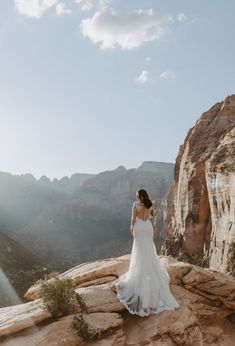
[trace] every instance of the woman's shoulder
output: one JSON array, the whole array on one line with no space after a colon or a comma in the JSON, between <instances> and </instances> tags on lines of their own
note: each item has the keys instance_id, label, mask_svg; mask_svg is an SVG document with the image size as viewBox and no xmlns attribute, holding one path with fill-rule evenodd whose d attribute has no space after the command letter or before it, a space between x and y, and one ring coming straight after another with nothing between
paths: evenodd
<instances>
[{"instance_id":1,"label":"woman's shoulder","mask_svg":"<svg viewBox=\"0 0 235 346\"><path fill-rule=\"evenodd\" d=\"M143 206L143 203L142 203L138 201L134 201L133 203L133 207L139 207Z\"/></svg>"}]
</instances>

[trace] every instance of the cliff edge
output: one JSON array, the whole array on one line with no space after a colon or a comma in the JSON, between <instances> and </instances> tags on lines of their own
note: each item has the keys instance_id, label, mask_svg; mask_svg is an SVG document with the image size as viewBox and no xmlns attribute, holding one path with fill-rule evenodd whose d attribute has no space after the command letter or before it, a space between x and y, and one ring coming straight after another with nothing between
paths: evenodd
<instances>
[{"instance_id":1,"label":"cliff edge","mask_svg":"<svg viewBox=\"0 0 235 346\"><path fill-rule=\"evenodd\" d=\"M192 345L207 345L230 346L234 345L235 333L235 278L209 269L204 269L195 265L178 261L170 256L160 256L161 260L166 267L170 276L170 288L180 305L178 309L170 311L163 311L156 315L150 315L146 317L131 315L119 301L111 287L115 280L129 268L130 254L119 257L100 260L81 264L59 275L63 278L71 278L75 286L75 291L81 295L87 307L87 312L84 316L85 322L94 329L101 328L101 334L97 340L86 342L72 332L71 323L74 316L74 312L60 318L55 321L51 320L50 313L43 307L41 299L38 295L38 285L33 286L24 294L30 301L26 303L0 309L0 342L2 346L16 345L21 346L52 346L77 345L108 346L149 345L153 346Z\"/></svg>"}]
</instances>

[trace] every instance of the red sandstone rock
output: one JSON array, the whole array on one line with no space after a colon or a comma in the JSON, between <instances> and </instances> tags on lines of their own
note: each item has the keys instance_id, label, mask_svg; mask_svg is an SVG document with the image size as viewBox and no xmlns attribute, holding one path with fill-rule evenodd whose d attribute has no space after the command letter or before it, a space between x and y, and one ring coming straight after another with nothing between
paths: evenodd
<instances>
[{"instance_id":1,"label":"red sandstone rock","mask_svg":"<svg viewBox=\"0 0 235 346\"><path fill-rule=\"evenodd\" d=\"M176 161L174 175L174 184L165 200L172 200L172 205L165 210L164 229L166 238L162 253L173 255L180 259L231 274L235 276L235 156L235 95L225 97L224 101L217 103L213 106L198 119L194 127L190 128L183 144L180 148Z\"/></svg>"},{"instance_id":2,"label":"red sandstone rock","mask_svg":"<svg viewBox=\"0 0 235 346\"><path fill-rule=\"evenodd\" d=\"M159 256L170 276L170 288L180 305L179 309L171 311L163 311L159 314L142 317L129 314L111 289L110 277L119 277L127 268L129 264L130 254L121 257L86 263L73 268L62 275L71 276L77 285L75 291L81 294L88 308L88 313L84 315L87 322L93 328L100 328L104 331L100 339L88 344L94 346L137 346L146 345L153 346L193 345L203 345L232 346L235 338L235 330L233 321L235 312L235 278L229 275L188 263L180 262L169 256ZM60 318L56 321L48 320L49 314L44 312L40 306L40 300L36 299L32 302L0 309L0 334L5 336L0 337L0 344L6 346L20 345L24 346L43 345L51 346L88 345L72 332L71 325L74 311L68 316ZM34 295L37 295L36 287L34 287ZM105 272L107 276L107 282L105 283Z\"/></svg>"}]
</instances>

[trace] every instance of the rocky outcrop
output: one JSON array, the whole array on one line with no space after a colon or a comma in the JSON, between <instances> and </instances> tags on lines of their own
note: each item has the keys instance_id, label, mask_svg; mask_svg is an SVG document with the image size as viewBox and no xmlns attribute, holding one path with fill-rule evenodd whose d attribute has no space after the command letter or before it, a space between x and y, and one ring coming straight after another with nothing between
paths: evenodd
<instances>
[{"instance_id":1,"label":"rocky outcrop","mask_svg":"<svg viewBox=\"0 0 235 346\"><path fill-rule=\"evenodd\" d=\"M50 317L50 313L44 309L41 299L36 299L36 300L22 304L16 304L18 305L2 308L0 310L0 336L11 334L15 333L26 328L33 326Z\"/></svg>"},{"instance_id":2,"label":"rocky outcrop","mask_svg":"<svg viewBox=\"0 0 235 346\"><path fill-rule=\"evenodd\" d=\"M188 262L235 275L235 154L235 95L225 97L224 101L217 103L201 116L194 127L190 129L176 159L174 174L174 185L168 196L172 201L171 207L165 211L164 233L165 243L162 250L162 254L170 254Z\"/></svg>"},{"instance_id":3,"label":"rocky outcrop","mask_svg":"<svg viewBox=\"0 0 235 346\"><path fill-rule=\"evenodd\" d=\"M182 346L201 345L233 346L235 337L234 319L235 311L235 278L209 269L200 267L189 263L181 262L170 256L160 256L161 261L166 267L170 276L170 288L180 305L178 309L170 311L163 311L156 315L150 315L146 317L131 315L119 301L111 287L121 274L127 271L130 261L130 253L124 256L80 264L69 271L59 274L63 277L71 277L76 287L75 291L82 295L88 309L84 317L91 328L100 329L101 333L98 339L88 343L92 346L123 346L136 345L167 346L178 345ZM53 320L48 312L43 309L41 299L37 298L38 285L34 285L26 292L25 296L34 301L0 309L0 343L4 346L16 345L23 346L84 345L88 344L75 334L71 327L74 311L70 315Z\"/></svg>"}]
</instances>

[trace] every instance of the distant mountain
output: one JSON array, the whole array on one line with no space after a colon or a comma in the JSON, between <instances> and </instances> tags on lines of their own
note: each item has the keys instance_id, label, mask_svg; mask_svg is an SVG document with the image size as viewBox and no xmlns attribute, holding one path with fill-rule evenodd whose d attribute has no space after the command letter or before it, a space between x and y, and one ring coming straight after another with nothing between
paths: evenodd
<instances>
[{"instance_id":1,"label":"distant mountain","mask_svg":"<svg viewBox=\"0 0 235 346\"><path fill-rule=\"evenodd\" d=\"M44 175L38 180L31 174L15 175L5 172L0 172L0 228L4 233L11 234L16 232L23 227L34 221L37 216L49 205L53 205L64 200L80 187L84 181L90 178L93 174L75 174L70 177L72 178L65 177L59 180L55 179L52 181Z\"/></svg>"},{"instance_id":2,"label":"distant mountain","mask_svg":"<svg viewBox=\"0 0 235 346\"><path fill-rule=\"evenodd\" d=\"M59 191L63 192L67 194L71 194L75 191L88 179L96 175L97 174L78 173L74 173L70 178L66 176L60 179L55 178L51 181L48 177L42 175L38 182L43 185L45 185L58 191Z\"/></svg>"},{"instance_id":3,"label":"distant mountain","mask_svg":"<svg viewBox=\"0 0 235 346\"><path fill-rule=\"evenodd\" d=\"M73 265L86 261L114 255L120 255L121 248L123 252L130 250L132 238L129 229L132 204L137 190L142 187L148 190L151 198L159 205L162 198L168 190L173 177L174 164L168 163L145 161L140 167L128 169L121 165L115 169L102 172L87 179L69 195L64 196L58 195L57 201L53 203L46 203L44 207L33 220L13 234L15 239L34 251L42 260L54 265L63 270ZM50 183L47 188L51 191Z\"/></svg>"},{"instance_id":4,"label":"distant mountain","mask_svg":"<svg viewBox=\"0 0 235 346\"><path fill-rule=\"evenodd\" d=\"M41 277L47 272L53 268L44 268L39 260L28 250L14 240L1 233L0 234L0 307L11 305L19 303L22 299L24 293L35 281Z\"/></svg>"},{"instance_id":5,"label":"distant mountain","mask_svg":"<svg viewBox=\"0 0 235 346\"><path fill-rule=\"evenodd\" d=\"M145 161L136 169L139 171L145 171L152 172L156 174L163 175L167 181L172 180L172 172L174 168L174 164L172 163L161 162L151 161Z\"/></svg>"}]
</instances>

